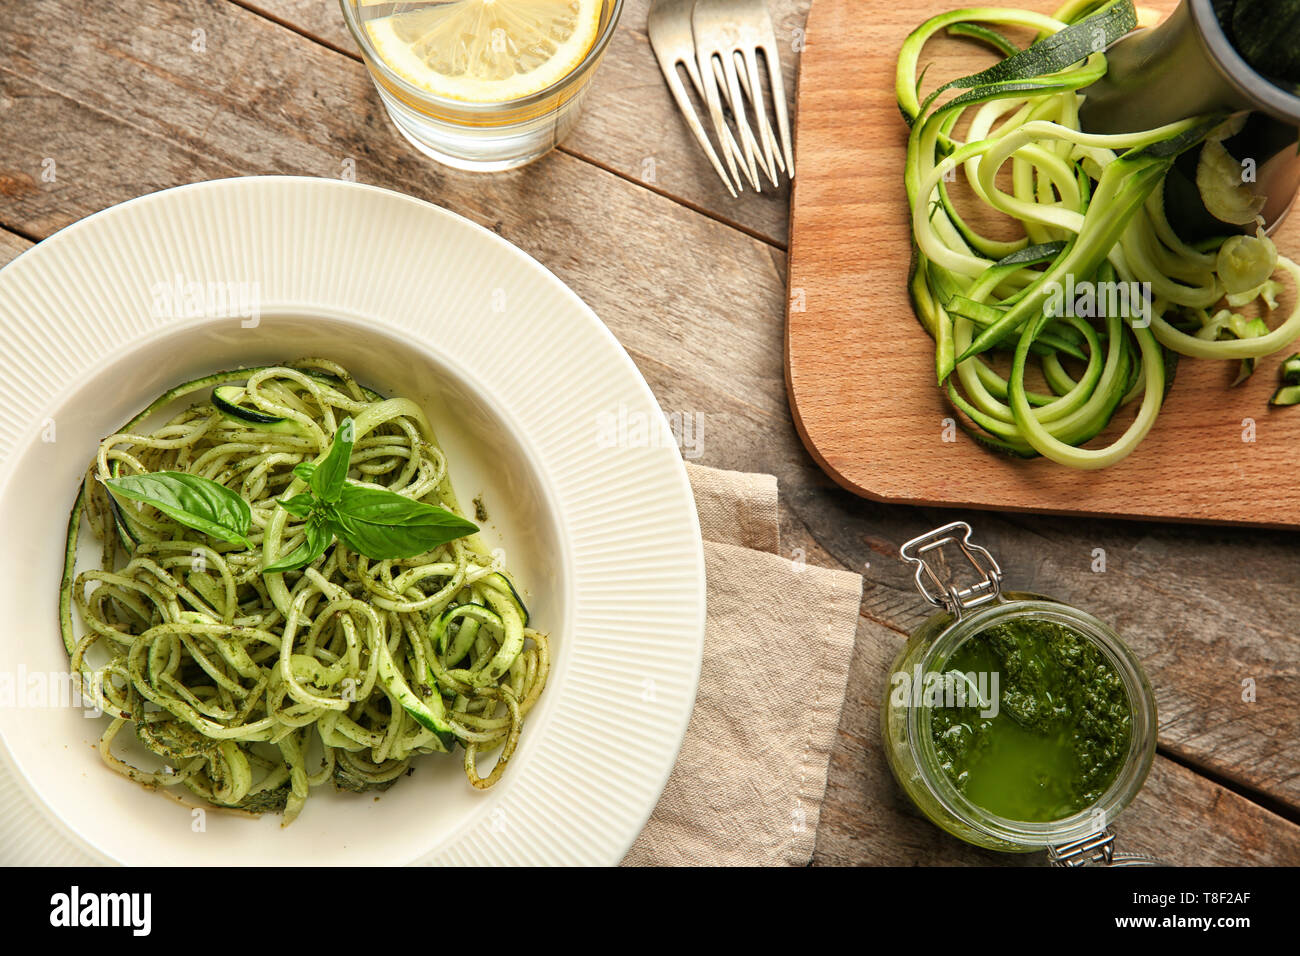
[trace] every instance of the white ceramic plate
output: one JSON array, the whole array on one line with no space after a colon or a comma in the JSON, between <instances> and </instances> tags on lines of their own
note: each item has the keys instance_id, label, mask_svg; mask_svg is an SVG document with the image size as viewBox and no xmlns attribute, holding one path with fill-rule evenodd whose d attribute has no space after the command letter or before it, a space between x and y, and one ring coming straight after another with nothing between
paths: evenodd
<instances>
[{"instance_id":1,"label":"white ceramic plate","mask_svg":"<svg viewBox=\"0 0 1300 956\"><path fill-rule=\"evenodd\" d=\"M7 621L0 639L0 863L118 862L132 864L618 863L645 822L669 776L692 709L701 659L705 609L703 560L696 514L681 459L650 391L625 352L591 310L542 266L497 236L438 207L376 188L328 180L269 177L201 183L146 196L91 216L45 241L0 270L0 604ZM421 401L448 451L454 485L463 502L482 493L492 519L484 532L522 585L536 624L554 638L555 668L508 773L486 794L469 788L456 759L421 758L415 773L378 798L316 790L293 826L216 811L203 814L134 785L103 766L94 748L103 721L58 701L68 663L58 634L56 606L67 512L98 441L167 387L211 371L307 355L332 357L381 390Z\"/></svg>"}]
</instances>

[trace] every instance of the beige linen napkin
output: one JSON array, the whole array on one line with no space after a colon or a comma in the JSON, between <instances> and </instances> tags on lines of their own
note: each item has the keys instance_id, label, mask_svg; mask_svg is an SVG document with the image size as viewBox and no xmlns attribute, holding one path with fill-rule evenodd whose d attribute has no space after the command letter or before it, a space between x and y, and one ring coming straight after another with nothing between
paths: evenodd
<instances>
[{"instance_id":1,"label":"beige linen napkin","mask_svg":"<svg viewBox=\"0 0 1300 956\"><path fill-rule=\"evenodd\" d=\"M779 556L776 478L715 470L687 464L704 538L708 608L704 655L695 707L677 764L650 820L623 861L627 865L806 865L811 859L831 751L843 703L862 590L859 574L808 566Z\"/></svg>"}]
</instances>

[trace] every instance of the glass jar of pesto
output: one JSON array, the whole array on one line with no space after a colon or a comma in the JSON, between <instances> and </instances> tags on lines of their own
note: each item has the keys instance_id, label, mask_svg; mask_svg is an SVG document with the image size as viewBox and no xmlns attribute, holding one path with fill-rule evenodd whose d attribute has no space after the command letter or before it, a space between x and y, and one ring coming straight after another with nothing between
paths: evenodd
<instances>
[{"instance_id":1,"label":"glass jar of pesto","mask_svg":"<svg viewBox=\"0 0 1300 956\"><path fill-rule=\"evenodd\" d=\"M1154 759L1157 725L1155 699L1139 661L1111 628L1087 612L1039 594L1001 591L1001 569L989 552L970 541L971 526L956 521L904 544L900 556L916 565L916 585L928 602L941 609L913 633L895 661L882 708L882 733L889 765L902 788L925 815L945 830L973 844L1008 852L1046 850L1057 865L1151 863L1149 858L1116 854L1110 824L1142 787ZM964 563L950 570L944 548L955 545Z\"/></svg>"}]
</instances>

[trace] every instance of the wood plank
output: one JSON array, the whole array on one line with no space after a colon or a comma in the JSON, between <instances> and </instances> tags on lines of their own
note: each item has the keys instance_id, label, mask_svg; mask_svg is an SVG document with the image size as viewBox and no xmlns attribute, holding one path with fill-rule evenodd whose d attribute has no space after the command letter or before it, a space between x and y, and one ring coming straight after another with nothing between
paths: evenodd
<instances>
[{"instance_id":1,"label":"wood plank","mask_svg":"<svg viewBox=\"0 0 1300 956\"><path fill-rule=\"evenodd\" d=\"M779 347L779 329L753 320L783 296L782 256L771 247L564 153L554 153L528 169L490 176L453 171L428 162L405 146L371 97L368 75L360 64L231 4L150 1L135 6L131 20L65 0L44 5L21 17L0 10L0 44L17 52L8 62L27 84L53 97L46 105L18 111L0 134L10 149L0 168L39 169L41 155L67 156L72 163L109 151L123 167L62 179L57 200L35 188L0 198L0 220L41 235L126 196L174 184L156 180L164 169L176 183L233 174L339 175L350 162L357 178L437 202L508 237L582 292L629 349L658 354L664 341L675 341L672 365L678 371L706 362L717 339ZM767 383L745 383L743 375L735 384L744 400L784 418L784 397ZM53 35L55 24L75 11L96 44L77 52ZM118 142L111 147L82 128L84 112L115 116ZM185 52L167 51L146 71L139 36L166 37ZM196 23L206 31L207 55L191 54L185 43ZM194 169L176 169L170 154L178 152ZM253 58L265 61L257 71L243 67ZM676 237L671 247L658 240L664 234ZM652 235L644 227L648 221L660 224ZM742 291L719 297L718 288Z\"/></svg>"},{"instance_id":2,"label":"wood plank","mask_svg":"<svg viewBox=\"0 0 1300 956\"><path fill-rule=\"evenodd\" d=\"M804 310L792 309L788 321L788 380L797 422L813 455L840 484L865 496L895 502L1300 527L1300 485L1292 480L1300 418L1267 404L1279 381L1278 367L1294 346L1260 361L1256 375L1239 388L1228 388L1238 363L1183 360L1161 417L1139 449L1117 466L1084 475L1041 458L1028 462L989 452L951 427L956 414L935 382L933 344L913 319L907 287L911 227L901 184L907 134L894 100L893 73L897 52L907 34L935 10L924 0L897 3L865 20L856 0L819 0L813 9L800 83L800 174L795 193L790 283ZM989 61L952 44L934 55L930 84L976 70ZM1292 217L1274 237L1283 253L1300 254L1300 217ZM1126 410L1102 437L1109 442L1128 426L1133 416ZM1038 0L1029 6L1046 11L1057 5L1053 0ZM1176 0L1159 0L1150 6L1168 12ZM1282 316L1294 305L1296 296L1283 297Z\"/></svg>"},{"instance_id":3,"label":"wood plank","mask_svg":"<svg viewBox=\"0 0 1300 956\"><path fill-rule=\"evenodd\" d=\"M893 657L905 640L905 636L862 617L849 680L850 691L841 720L841 745L833 753L826 801L819 826L814 862L820 865L878 864L883 865L1042 865L1045 854L1003 854L965 844L935 826L914 807L893 779L881 751L879 712ZM1300 827L1168 760L1158 756L1143 791L1114 823L1118 851L1154 855L1173 865L1300 865Z\"/></svg>"},{"instance_id":4,"label":"wood plank","mask_svg":"<svg viewBox=\"0 0 1300 956\"><path fill-rule=\"evenodd\" d=\"M36 85L0 66L0 95L16 103L7 116L3 137L6 154L0 164L0 224L18 227L24 233L42 238L82 217L110 205L171 186L234 175L235 169L200 157L156 135L133 129L107 114L85 106L70 97ZM122 149L123 141L133 141L131 149Z\"/></svg>"},{"instance_id":5,"label":"wood plank","mask_svg":"<svg viewBox=\"0 0 1300 956\"><path fill-rule=\"evenodd\" d=\"M322 43L355 55L356 45L344 22L339 3L316 0L232 0L240 5L281 22Z\"/></svg>"},{"instance_id":6,"label":"wood plank","mask_svg":"<svg viewBox=\"0 0 1300 956\"><path fill-rule=\"evenodd\" d=\"M761 195L747 190L738 200L729 197L675 107L651 49L645 29L650 0L626 0L620 22L586 102L582 122L562 149L677 199L723 221L731 222L784 248L787 240L789 185L785 180L776 191L765 181ZM345 25L337 3L314 0L239 0L240 4L259 11L338 49L353 51L357 48ZM792 99L809 0L770 0L769 6L787 88L787 101ZM697 103L702 120L708 127L707 112Z\"/></svg>"},{"instance_id":7,"label":"wood plank","mask_svg":"<svg viewBox=\"0 0 1300 956\"><path fill-rule=\"evenodd\" d=\"M0 229L0 267L5 265L32 246L30 241L4 229Z\"/></svg>"}]
</instances>

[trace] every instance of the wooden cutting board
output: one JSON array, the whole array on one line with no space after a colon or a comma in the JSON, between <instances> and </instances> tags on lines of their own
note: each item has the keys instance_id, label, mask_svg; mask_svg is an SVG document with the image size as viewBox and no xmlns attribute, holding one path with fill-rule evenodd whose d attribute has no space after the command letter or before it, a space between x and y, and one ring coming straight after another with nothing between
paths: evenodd
<instances>
[{"instance_id":1,"label":"wooden cutting board","mask_svg":"<svg viewBox=\"0 0 1300 956\"><path fill-rule=\"evenodd\" d=\"M1019 461L985 450L963 433L944 426L955 415L935 382L932 342L914 318L906 290L910 251L909 226L902 176L907 133L893 96L895 58L906 35L927 18L959 2L904 0L878 5L855 0L813 0L799 73L796 142L798 165L792 200L786 369L793 418L811 454L835 481L856 493L881 501L1008 510L1300 527L1300 407L1273 410L1266 402L1279 383L1278 364L1300 345L1262 362L1249 383L1230 390L1237 363L1182 360L1171 395L1155 427L1134 455L1106 471L1080 472L1043 460ZM929 84L975 71L993 61L968 42L944 39L931 44L921 62L935 61ZM1300 259L1299 212L1274 236L1282 253ZM1017 4L1051 13L1057 2L1017 0ZM1174 0L1158 0L1147 5L1167 14Z\"/></svg>"}]
</instances>

